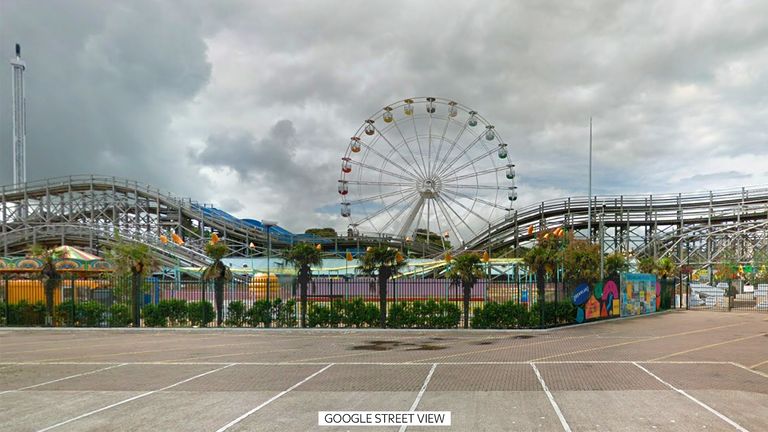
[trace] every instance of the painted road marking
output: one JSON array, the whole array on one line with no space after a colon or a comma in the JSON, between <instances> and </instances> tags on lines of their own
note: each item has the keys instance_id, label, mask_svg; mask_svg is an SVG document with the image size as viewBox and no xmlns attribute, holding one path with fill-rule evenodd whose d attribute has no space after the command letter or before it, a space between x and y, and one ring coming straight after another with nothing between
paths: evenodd
<instances>
[{"instance_id":1,"label":"painted road marking","mask_svg":"<svg viewBox=\"0 0 768 432\"><path fill-rule=\"evenodd\" d=\"M431 368L418 394L409 411L414 412L423 396L438 364L434 363ZM402 425L398 432L403 432L407 429L407 425Z\"/></svg>"},{"instance_id":2,"label":"painted road marking","mask_svg":"<svg viewBox=\"0 0 768 432\"><path fill-rule=\"evenodd\" d=\"M219 371L235 365L237 363L232 363L225 366L203 373L197 375L159 389L143 393L121 401L112 404L63 421L39 430L38 432L44 432L58 427L98 413L135 400L169 389L193 380Z\"/></svg>"},{"instance_id":3,"label":"painted road marking","mask_svg":"<svg viewBox=\"0 0 768 432\"><path fill-rule=\"evenodd\" d=\"M539 362L543 360L575 354L579 354L609 348L622 346L649 341L654 341L672 337L681 336L730 327L743 325L743 323L737 323L735 324L731 324L709 328L690 331L659 336L609 345L600 347L597 347L560 354L552 355L531 360L534 362Z\"/></svg>"},{"instance_id":4,"label":"painted road marking","mask_svg":"<svg viewBox=\"0 0 768 432\"><path fill-rule=\"evenodd\" d=\"M715 415L741 432L750 432L738 424L734 421L697 399L680 389L665 381L639 364L635 362L633 364L663 384L686 397Z\"/></svg>"},{"instance_id":5,"label":"painted road marking","mask_svg":"<svg viewBox=\"0 0 768 432\"><path fill-rule=\"evenodd\" d=\"M768 374L762 372L757 370L752 369L738 363L732 362L728 363L732 365L748 371L755 374L759 375L763 377L768 378Z\"/></svg>"},{"instance_id":6,"label":"painted road marking","mask_svg":"<svg viewBox=\"0 0 768 432\"><path fill-rule=\"evenodd\" d=\"M249 411L217 430L216 432L222 432L228 429L262 408L298 387L329 368L335 364L331 363L299 382L287 389L279 393L263 403Z\"/></svg>"},{"instance_id":7,"label":"painted road marking","mask_svg":"<svg viewBox=\"0 0 768 432\"><path fill-rule=\"evenodd\" d=\"M74 378L88 375L107 370L112 369L126 365L124 362L120 364L114 365L87 372L77 374L53 380L38 384L28 386L13 390L9 390L0 392L0 395L8 393L16 392L38 387Z\"/></svg>"},{"instance_id":8,"label":"painted road marking","mask_svg":"<svg viewBox=\"0 0 768 432\"><path fill-rule=\"evenodd\" d=\"M53 362L0 362L0 365L13 366L58 365L128 365L134 366L150 365L186 365L217 366L231 364L232 362L155 361L154 361L149 362ZM678 361L614 360L556 360L554 361L536 361L537 364L627 364L639 363L644 364L680 364L703 365L726 365L735 363L727 361L688 361L684 360ZM465 361L461 362L436 362L433 364L444 365L528 365L532 361ZM323 366L329 364L324 362L237 362L236 365L270 366L295 366L310 365ZM345 362L337 364L344 365L421 366L430 363L402 362Z\"/></svg>"},{"instance_id":9,"label":"painted road marking","mask_svg":"<svg viewBox=\"0 0 768 432\"><path fill-rule=\"evenodd\" d=\"M538 380L542 388L550 402L565 432L571 432L571 430L554 398L543 379L538 369L535 364L531 362L530 365L535 373Z\"/></svg>"},{"instance_id":10,"label":"painted road marking","mask_svg":"<svg viewBox=\"0 0 768 432\"><path fill-rule=\"evenodd\" d=\"M663 360L664 359L688 353L711 348L727 344L746 340L766 335L766 332L761 334L753 335L736 339L706 345L670 354L650 360L651 361Z\"/></svg>"}]
</instances>

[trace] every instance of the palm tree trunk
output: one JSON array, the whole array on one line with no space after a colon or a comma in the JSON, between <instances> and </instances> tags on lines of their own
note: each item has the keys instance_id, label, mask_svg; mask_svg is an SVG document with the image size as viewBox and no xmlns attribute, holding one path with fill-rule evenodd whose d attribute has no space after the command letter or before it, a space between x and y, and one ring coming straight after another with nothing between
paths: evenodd
<instances>
[{"instance_id":1,"label":"palm tree trunk","mask_svg":"<svg viewBox=\"0 0 768 432\"><path fill-rule=\"evenodd\" d=\"M474 285L466 283L463 286L463 300L464 322L464 329L469 329L469 308L470 302L471 290Z\"/></svg>"},{"instance_id":2,"label":"palm tree trunk","mask_svg":"<svg viewBox=\"0 0 768 432\"><path fill-rule=\"evenodd\" d=\"M301 319L300 317L301 323L301 327L304 328L306 327L307 305L307 300L308 280L301 278L303 279L299 282L300 286L300 297ZM333 301L333 299L330 300Z\"/></svg>"},{"instance_id":3,"label":"palm tree trunk","mask_svg":"<svg viewBox=\"0 0 768 432\"><path fill-rule=\"evenodd\" d=\"M133 326L136 327L140 327L140 305L141 277L141 273L137 272L132 272L131 285L132 310Z\"/></svg>"},{"instance_id":4,"label":"palm tree trunk","mask_svg":"<svg viewBox=\"0 0 768 432\"><path fill-rule=\"evenodd\" d=\"M221 326L223 321L223 300L224 282L224 278L216 278L214 282L214 287L215 303L217 315L217 326Z\"/></svg>"},{"instance_id":5,"label":"palm tree trunk","mask_svg":"<svg viewBox=\"0 0 768 432\"><path fill-rule=\"evenodd\" d=\"M54 295L56 284L55 280L49 278L44 281L44 285L46 304L46 326L53 326Z\"/></svg>"}]
</instances>

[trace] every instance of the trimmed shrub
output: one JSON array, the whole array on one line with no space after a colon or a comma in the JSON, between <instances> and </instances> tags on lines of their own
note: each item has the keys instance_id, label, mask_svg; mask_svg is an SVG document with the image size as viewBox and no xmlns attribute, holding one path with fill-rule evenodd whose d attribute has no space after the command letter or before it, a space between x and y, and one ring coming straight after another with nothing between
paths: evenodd
<instances>
[{"instance_id":1,"label":"trimmed shrub","mask_svg":"<svg viewBox=\"0 0 768 432\"><path fill-rule=\"evenodd\" d=\"M18 303L12 304L14 303L8 304L4 310L7 308L6 325L13 326L13 325L24 326L40 326L45 324L45 316L46 310L45 305L41 300L33 304L21 299Z\"/></svg>"},{"instance_id":2,"label":"trimmed shrub","mask_svg":"<svg viewBox=\"0 0 768 432\"><path fill-rule=\"evenodd\" d=\"M427 300L429 301L400 302L393 304L389 309L387 326L391 328L453 328L458 326L461 318L461 308L456 304L444 301Z\"/></svg>"},{"instance_id":3,"label":"trimmed shrub","mask_svg":"<svg viewBox=\"0 0 768 432\"><path fill-rule=\"evenodd\" d=\"M491 302L487 303L482 307L474 308L471 324L472 328L495 329L502 329L525 328L531 326L531 314L524 305L511 301L502 303Z\"/></svg>"},{"instance_id":4,"label":"trimmed shrub","mask_svg":"<svg viewBox=\"0 0 768 432\"><path fill-rule=\"evenodd\" d=\"M143 307L141 311L142 317L144 321L144 325L148 327L166 327L167 321L166 317L162 313L158 305L152 304L148 304Z\"/></svg>"},{"instance_id":5,"label":"trimmed shrub","mask_svg":"<svg viewBox=\"0 0 768 432\"><path fill-rule=\"evenodd\" d=\"M224 323L228 326L237 327L242 327L246 322L246 310L245 305L242 301L238 300L236 301L232 301L228 304L227 311L227 317Z\"/></svg>"},{"instance_id":6,"label":"trimmed shrub","mask_svg":"<svg viewBox=\"0 0 768 432\"><path fill-rule=\"evenodd\" d=\"M346 326L362 327L365 326L373 327L379 320L379 308L372 304L364 302L360 297L354 300L341 303L342 311L342 315L341 322Z\"/></svg>"},{"instance_id":7,"label":"trimmed shrub","mask_svg":"<svg viewBox=\"0 0 768 432\"><path fill-rule=\"evenodd\" d=\"M166 299L160 301L157 305L161 316L167 318L169 325L174 326L184 325L187 323L188 313L187 301L182 299Z\"/></svg>"},{"instance_id":8,"label":"trimmed shrub","mask_svg":"<svg viewBox=\"0 0 768 432\"><path fill-rule=\"evenodd\" d=\"M273 324L278 327L295 327L298 323L296 315L296 301L292 299L283 303L281 299L276 299L272 304L271 310L273 318L275 317Z\"/></svg>"},{"instance_id":9,"label":"trimmed shrub","mask_svg":"<svg viewBox=\"0 0 768 432\"><path fill-rule=\"evenodd\" d=\"M307 327L337 327L341 322L343 307L342 302L337 300L328 305L317 303L310 303L308 308L307 321Z\"/></svg>"},{"instance_id":10,"label":"trimmed shrub","mask_svg":"<svg viewBox=\"0 0 768 432\"><path fill-rule=\"evenodd\" d=\"M245 314L245 322L252 327L257 327L261 324L264 324L271 321L271 311L270 302L264 300L260 300L253 303L252 305Z\"/></svg>"},{"instance_id":11,"label":"trimmed shrub","mask_svg":"<svg viewBox=\"0 0 768 432\"><path fill-rule=\"evenodd\" d=\"M215 320L215 314L213 306L209 301L201 301L199 302L191 302L187 304L188 318L193 326L201 326L203 323L205 314L205 324L207 325Z\"/></svg>"},{"instance_id":12,"label":"trimmed shrub","mask_svg":"<svg viewBox=\"0 0 768 432\"><path fill-rule=\"evenodd\" d=\"M131 312L129 304L117 303L112 305L109 309L107 322L110 327L125 327L129 326L132 321L131 316Z\"/></svg>"}]
</instances>

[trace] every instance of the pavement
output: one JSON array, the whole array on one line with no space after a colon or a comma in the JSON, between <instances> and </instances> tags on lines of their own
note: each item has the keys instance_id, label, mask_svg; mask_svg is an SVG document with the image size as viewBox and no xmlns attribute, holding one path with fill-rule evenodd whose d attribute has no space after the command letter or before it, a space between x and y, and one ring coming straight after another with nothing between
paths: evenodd
<instances>
[{"instance_id":1,"label":"pavement","mask_svg":"<svg viewBox=\"0 0 768 432\"><path fill-rule=\"evenodd\" d=\"M680 311L632 319L624 319L543 331L314 330L240 329L0 329L0 430L5 431L348 431L441 431L768 431L768 313ZM452 426L318 426L319 411L450 411Z\"/></svg>"}]
</instances>

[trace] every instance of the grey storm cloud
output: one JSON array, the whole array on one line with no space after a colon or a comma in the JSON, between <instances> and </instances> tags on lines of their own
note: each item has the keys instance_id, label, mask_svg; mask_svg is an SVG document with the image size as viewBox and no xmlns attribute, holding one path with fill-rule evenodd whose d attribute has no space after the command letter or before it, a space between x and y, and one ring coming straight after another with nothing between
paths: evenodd
<instances>
[{"instance_id":1,"label":"grey storm cloud","mask_svg":"<svg viewBox=\"0 0 768 432\"><path fill-rule=\"evenodd\" d=\"M520 205L543 199L586 193L589 117L594 121L594 192L600 194L676 192L768 182L764 167L768 160L768 3L707 1L653 2L392 1L386 2L300 1L171 2L142 0L128 2L7 0L0 2L0 58L11 58L14 42L21 42L27 63L28 169L30 179L89 172L128 177L206 202L213 202L241 216L278 219L292 229L331 225L343 230L344 222L334 213L339 162L350 137L367 117L388 104L410 96L450 97L475 109L493 123L509 145L510 158L518 166ZM10 183L10 66L0 76L0 111L0 183Z\"/></svg>"}]
</instances>

